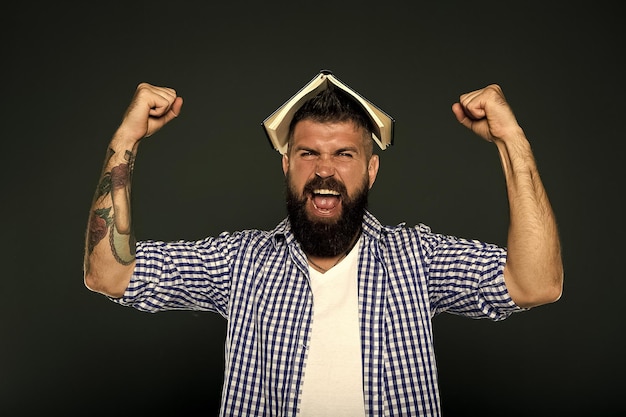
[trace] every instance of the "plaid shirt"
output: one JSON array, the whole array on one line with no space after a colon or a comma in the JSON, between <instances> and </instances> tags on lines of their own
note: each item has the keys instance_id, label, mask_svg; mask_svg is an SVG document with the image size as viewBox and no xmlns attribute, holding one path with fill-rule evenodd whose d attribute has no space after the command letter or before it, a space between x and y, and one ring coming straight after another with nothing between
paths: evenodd
<instances>
[{"instance_id":1,"label":"plaid shirt","mask_svg":"<svg viewBox=\"0 0 626 417\"><path fill-rule=\"evenodd\" d=\"M227 232L195 242L182 241L169 243L150 241L137 243L137 261L133 277L123 297L114 301L148 312L182 309L218 312L228 319L224 382L221 416L297 416L311 329L313 302L308 280L307 260L290 230L289 222L286 218L272 231L249 230L232 233ZM384 227L368 212L364 217L358 264L358 291L365 408L367 416L440 416L440 408L431 319L437 314L445 311L475 318L503 319L519 309L508 295L503 278L506 250L490 244L434 234L426 225Z\"/></svg>"}]
</instances>

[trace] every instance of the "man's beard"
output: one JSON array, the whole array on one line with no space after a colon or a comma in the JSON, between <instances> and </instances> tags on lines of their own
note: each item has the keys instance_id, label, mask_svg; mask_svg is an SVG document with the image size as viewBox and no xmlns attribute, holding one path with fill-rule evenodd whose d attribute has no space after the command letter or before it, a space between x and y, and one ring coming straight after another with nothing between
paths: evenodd
<instances>
[{"instance_id":1,"label":"man's beard","mask_svg":"<svg viewBox=\"0 0 626 417\"><path fill-rule=\"evenodd\" d=\"M362 185L357 191L354 198L349 198L345 186L334 178L324 179L317 177L306 184L303 191L303 197L299 199L299 193L292 189L289 174L286 178L286 197L287 209L292 231L305 253L313 256L324 257L333 257L346 252L350 249L361 228L363 218L368 202L368 179L366 176ZM315 189L328 189L340 192L341 198L342 211L339 219L310 219L306 211L307 197Z\"/></svg>"}]
</instances>

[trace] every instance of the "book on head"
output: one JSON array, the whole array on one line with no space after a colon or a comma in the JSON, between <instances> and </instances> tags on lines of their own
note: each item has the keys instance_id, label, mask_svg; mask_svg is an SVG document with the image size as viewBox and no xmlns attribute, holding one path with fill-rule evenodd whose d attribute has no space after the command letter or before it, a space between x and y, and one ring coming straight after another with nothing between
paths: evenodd
<instances>
[{"instance_id":1,"label":"book on head","mask_svg":"<svg viewBox=\"0 0 626 417\"><path fill-rule=\"evenodd\" d=\"M330 70L323 70L261 123L272 147L282 154L286 153L288 145L288 136L290 124L296 111L309 99L328 87L332 84L349 94L355 101L359 103L371 119L373 127L372 138L382 150L393 144L394 119L382 110L339 79Z\"/></svg>"}]
</instances>

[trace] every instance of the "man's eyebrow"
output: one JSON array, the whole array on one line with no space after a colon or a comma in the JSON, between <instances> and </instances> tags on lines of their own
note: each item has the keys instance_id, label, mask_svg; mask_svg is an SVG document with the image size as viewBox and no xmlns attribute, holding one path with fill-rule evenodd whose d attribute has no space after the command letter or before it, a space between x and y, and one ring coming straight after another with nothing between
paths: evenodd
<instances>
[{"instance_id":1,"label":"man's eyebrow","mask_svg":"<svg viewBox=\"0 0 626 417\"><path fill-rule=\"evenodd\" d=\"M345 146L340 148L333 150L332 152L333 154L337 154L341 153L350 152L358 153L360 149L356 146ZM302 145L297 145L293 150L297 152L300 151L306 151L312 153L318 154L322 152L314 148Z\"/></svg>"},{"instance_id":2,"label":"man's eyebrow","mask_svg":"<svg viewBox=\"0 0 626 417\"><path fill-rule=\"evenodd\" d=\"M358 152L358 147L354 146L345 146L347 147L340 148L335 151L337 153L342 153L347 151L352 152Z\"/></svg>"},{"instance_id":3,"label":"man's eyebrow","mask_svg":"<svg viewBox=\"0 0 626 417\"><path fill-rule=\"evenodd\" d=\"M294 148L294 151L306 151L314 153L318 153L319 152L314 149L306 146L299 145Z\"/></svg>"}]
</instances>

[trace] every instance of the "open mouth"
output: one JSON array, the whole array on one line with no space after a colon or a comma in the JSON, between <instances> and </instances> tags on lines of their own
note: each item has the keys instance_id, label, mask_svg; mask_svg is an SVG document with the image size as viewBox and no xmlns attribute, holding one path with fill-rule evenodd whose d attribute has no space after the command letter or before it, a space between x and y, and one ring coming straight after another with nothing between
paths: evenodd
<instances>
[{"instance_id":1,"label":"open mouth","mask_svg":"<svg viewBox=\"0 0 626 417\"><path fill-rule=\"evenodd\" d=\"M327 189L314 189L312 193L312 197L311 199L314 206L318 210L324 212L330 211L335 208L339 204L341 195L339 192L333 190Z\"/></svg>"}]
</instances>

